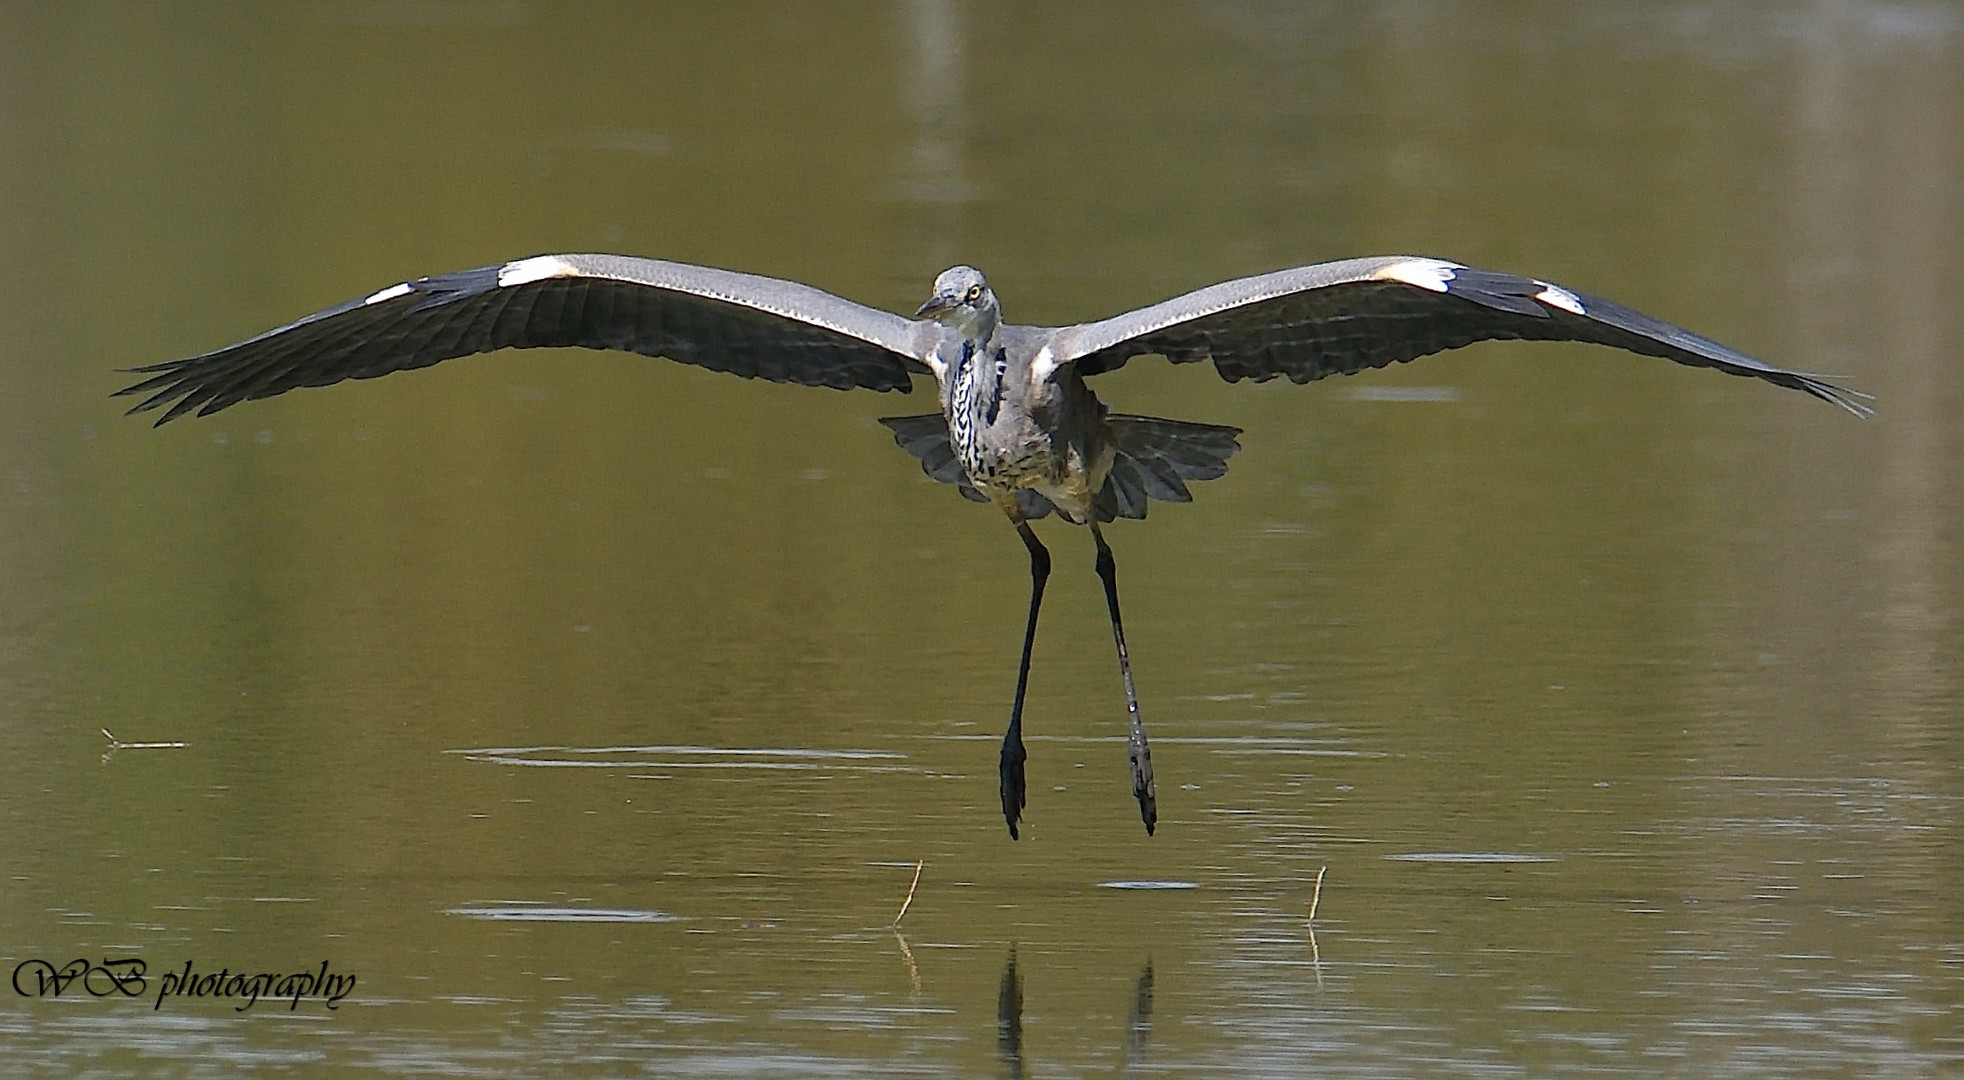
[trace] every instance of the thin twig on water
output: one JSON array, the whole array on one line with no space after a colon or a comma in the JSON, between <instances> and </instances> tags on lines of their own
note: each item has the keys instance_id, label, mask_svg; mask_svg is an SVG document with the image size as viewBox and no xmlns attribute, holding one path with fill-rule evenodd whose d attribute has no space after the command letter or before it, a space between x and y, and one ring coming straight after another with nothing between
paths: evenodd
<instances>
[{"instance_id":1,"label":"thin twig on water","mask_svg":"<svg viewBox=\"0 0 1964 1080\"><path fill-rule=\"evenodd\" d=\"M116 751L124 749L154 749L183 748L189 746L188 742L178 741L156 742L123 742L106 728L98 728L109 741L109 745L103 756L105 764Z\"/></svg>"},{"instance_id":2,"label":"thin twig on water","mask_svg":"<svg viewBox=\"0 0 1964 1080\"><path fill-rule=\"evenodd\" d=\"M924 865L924 859L917 862L912 882L901 907L889 926L897 928L909 909L919 883Z\"/></svg>"},{"instance_id":3,"label":"thin twig on water","mask_svg":"<svg viewBox=\"0 0 1964 1080\"><path fill-rule=\"evenodd\" d=\"M113 749L147 749L170 748L183 748L189 746L187 742L178 741L156 742L122 742L106 728L98 728L109 741Z\"/></svg>"},{"instance_id":4,"label":"thin twig on water","mask_svg":"<svg viewBox=\"0 0 1964 1080\"><path fill-rule=\"evenodd\" d=\"M1323 988L1323 979L1320 962L1320 953L1314 929L1314 919L1320 899L1320 893L1327 867L1323 866L1319 870L1315 880L1312 898L1307 911L1308 936L1312 951L1312 962L1318 990Z\"/></svg>"}]
</instances>

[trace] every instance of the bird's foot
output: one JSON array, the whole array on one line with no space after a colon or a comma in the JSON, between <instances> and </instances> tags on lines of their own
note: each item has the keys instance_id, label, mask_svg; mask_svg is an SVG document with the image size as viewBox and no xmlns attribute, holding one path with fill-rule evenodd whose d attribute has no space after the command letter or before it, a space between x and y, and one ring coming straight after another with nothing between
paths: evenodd
<instances>
[{"instance_id":1,"label":"bird's foot","mask_svg":"<svg viewBox=\"0 0 1964 1080\"><path fill-rule=\"evenodd\" d=\"M1139 804L1142 820L1149 836L1154 834L1157 817L1155 788L1149 746L1144 735L1143 728L1135 722L1133 729L1128 738L1128 757L1131 769L1133 793Z\"/></svg>"},{"instance_id":2,"label":"bird's foot","mask_svg":"<svg viewBox=\"0 0 1964 1080\"><path fill-rule=\"evenodd\" d=\"M1000 798L1005 819L1012 841L1019 838L1018 825L1022 811L1026 805L1025 763L1027 756L1022 740L1013 732L1005 737L1000 756Z\"/></svg>"}]
</instances>

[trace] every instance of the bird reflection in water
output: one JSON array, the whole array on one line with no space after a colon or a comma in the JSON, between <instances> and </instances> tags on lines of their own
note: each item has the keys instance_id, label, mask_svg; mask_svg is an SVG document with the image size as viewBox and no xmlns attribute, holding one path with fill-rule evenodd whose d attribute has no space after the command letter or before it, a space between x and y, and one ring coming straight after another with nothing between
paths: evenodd
<instances>
[{"instance_id":1,"label":"bird reflection in water","mask_svg":"<svg viewBox=\"0 0 1964 1080\"><path fill-rule=\"evenodd\" d=\"M1019 1080L1023 1075L1022 1018L1023 1001L1022 982L1017 966L1016 949L1011 945L999 986L997 1024L998 1055L1004 1067L1004 1075L1012 1080Z\"/></svg>"},{"instance_id":2,"label":"bird reflection in water","mask_svg":"<svg viewBox=\"0 0 1964 1080\"><path fill-rule=\"evenodd\" d=\"M1024 995L1022 978L1018 968L1016 950L1013 944L1008 953L998 992L997 1037L998 1055L1005 1077L1018 1080L1025 1075L1022 1021ZM1137 980L1124 1035L1120 1076L1131 1076L1144 1062L1152 1027L1154 976L1152 963L1148 958Z\"/></svg>"}]
</instances>

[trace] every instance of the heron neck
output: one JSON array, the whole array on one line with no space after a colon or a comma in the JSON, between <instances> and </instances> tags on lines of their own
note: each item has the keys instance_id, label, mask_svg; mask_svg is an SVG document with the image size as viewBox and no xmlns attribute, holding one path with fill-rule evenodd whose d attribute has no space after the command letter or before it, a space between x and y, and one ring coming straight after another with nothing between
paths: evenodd
<instances>
[{"instance_id":1,"label":"heron neck","mask_svg":"<svg viewBox=\"0 0 1964 1080\"><path fill-rule=\"evenodd\" d=\"M964 343L970 346L976 354L983 354L991 349L1001 324L1000 316L997 311L984 309L954 323L952 327Z\"/></svg>"}]
</instances>

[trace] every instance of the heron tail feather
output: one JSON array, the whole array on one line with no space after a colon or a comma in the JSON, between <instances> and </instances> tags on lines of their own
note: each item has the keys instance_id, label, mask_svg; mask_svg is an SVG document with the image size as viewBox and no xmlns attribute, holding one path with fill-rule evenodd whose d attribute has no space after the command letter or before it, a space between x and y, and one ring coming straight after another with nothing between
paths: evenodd
<instances>
[{"instance_id":1,"label":"heron tail feather","mask_svg":"<svg viewBox=\"0 0 1964 1080\"><path fill-rule=\"evenodd\" d=\"M1118 517L1144 519L1149 501L1188 502L1192 497L1186 482L1214 479L1226 473L1228 459L1240 449L1237 439L1239 428L1115 413L1105 417L1114 438L1116 452L1110 474L1094 505L1100 521L1108 521Z\"/></svg>"},{"instance_id":2,"label":"heron tail feather","mask_svg":"<svg viewBox=\"0 0 1964 1080\"><path fill-rule=\"evenodd\" d=\"M1191 502L1187 482L1214 479L1226 473L1228 459L1239 450L1238 428L1115 413L1106 417L1116 445L1113 466L1093 506L1099 521L1145 517L1148 501ZM940 412L913 416L881 418L880 422L894 432L896 444L920 461L924 472L934 480L955 485L963 496L981 503L989 500L969 484L949 439L945 421ZM1016 492L1020 510L1027 519L1039 519L1053 512L1055 507L1042 494L1027 488Z\"/></svg>"}]
</instances>

